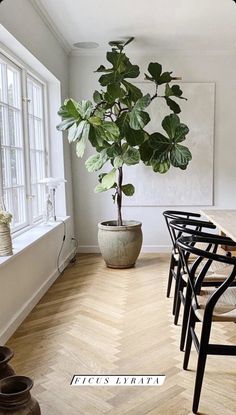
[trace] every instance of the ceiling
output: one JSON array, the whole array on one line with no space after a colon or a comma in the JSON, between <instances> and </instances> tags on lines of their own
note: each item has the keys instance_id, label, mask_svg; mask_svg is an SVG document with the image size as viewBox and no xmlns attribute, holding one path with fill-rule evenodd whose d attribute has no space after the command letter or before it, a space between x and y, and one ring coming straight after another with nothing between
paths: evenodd
<instances>
[{"instance_id":1,"label":"ceiling","mask_svg":"<svg viewBox=\"0 0 236 415\"><path fill-rule=\"evenodd\" d=\"M201 50L223 50L236 49L236 4L231 0L126 0L113 1L106 0L30 0L43 15L68 51L72 49L75 42L88 41L94 41L99 43L101 49L106 48L108 41L127 36L135 36L135 41L130 47L137 51L146 51L175 49L190 50L194 49Z\"/></svg>"}]
</instances>

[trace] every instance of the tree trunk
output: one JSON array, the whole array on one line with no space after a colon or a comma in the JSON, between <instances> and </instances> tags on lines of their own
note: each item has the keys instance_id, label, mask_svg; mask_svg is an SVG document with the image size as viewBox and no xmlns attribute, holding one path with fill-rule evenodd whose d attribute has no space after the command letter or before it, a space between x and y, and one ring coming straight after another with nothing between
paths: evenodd
<instances>
[{"instance_id":1,"label":"tree trunk","mask_svg":"<svg viewBox=\"0 0 236 415\"><path fill-rule=\"evenodd\" d=\"M117 224L118 226L122 226L123 225L121 209L122 207L122 190L123 172L122 168L121 166L118 170L118 177L117 194L117 199L118 217Z\"/></svg>"}]
</instances>

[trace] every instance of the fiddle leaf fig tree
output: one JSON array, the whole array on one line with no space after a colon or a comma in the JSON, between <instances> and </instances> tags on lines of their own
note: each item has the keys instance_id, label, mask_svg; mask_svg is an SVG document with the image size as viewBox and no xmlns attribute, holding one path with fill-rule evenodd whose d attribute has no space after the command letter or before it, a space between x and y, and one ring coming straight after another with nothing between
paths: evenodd
<instances>
[{"instance_id":1,"label":"fiddle leaf fig tree","mask_svg":"<svg viewBox=\"0 0 236 415\"><path fill-rule=\"evenodd\" d=\"M132 84L130 80L138 78L140 74L139 66L132 64L124 51L125 46L134 39L130 38L126 43L118 42L110 42L111 50L107 52L106 57L108 62L107 66L101 65L96 72L101 73L99 80L102 89L94 91L93 102L88 100L76 101L72 99L67 99L59 110L62 121L56 128L61 131L68 130L68 139L70 143L75 143L77 156L82 158L86 147L89 141L96 153L89 157L85 163L88 172L95 172L101 170L106 164L110 165L109 173L99 173L99 182L95 189L96 193L103 192L112 189L113 193L113 201L117 204L118 212L117 224L122 226L122 195L131 196L136 192L133 184L123 182L123 165L131 166L142 162L157 172L162 174L167 172L171 166L186 169L191 158L191 153L187 147L182 144L190 130L185 124L181 123L178 115L181 111L178 101L185 99L179 86L171 83L177 78L172 76L172 72L164 72L160 64L151 62L145 75L146 80L153 84L153 94L144 94L136 85ZM152 101L162 99L172 112L162 120L162 125L164 132L155 132L151 134L147 132L146 128L151 119L147 110ZM161 84L165 94L159 94L159 88Z\"/></svg>"}]
</instances>

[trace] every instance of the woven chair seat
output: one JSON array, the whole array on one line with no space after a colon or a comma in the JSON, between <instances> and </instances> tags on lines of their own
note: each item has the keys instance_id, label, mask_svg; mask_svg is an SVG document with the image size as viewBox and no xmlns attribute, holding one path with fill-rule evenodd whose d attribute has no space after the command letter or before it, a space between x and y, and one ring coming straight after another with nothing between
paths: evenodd
<instances>
[{"instance_id":1,"label":"woven chair seat","mask_svg":"<svg viewBox=\"0 0 236 415\"><path fill-rule=\"evenodd\" d=\"M231 267L230 265L214 262L211 266L205 277L203 281L205 283L209 283L213 282L214 283L221 282L228 277L229 273L230 273ZM188 279L188 274L186 273L185 272L182 276L183 280L187 283ZM195 274L198 275L198 274L199 273Z\"/></svg>"},{"instance_id":2,"label":"woven chair seat","mask_svg":"<svg viewBox=\"0 0 236 415\"><path fill-rule=\"evenodd\" d=\"M215 306L213 313L213 321L221 321L236 322L236 287L229 287L223 294L218 301ZM198 319L202 322L204 314L206 304L209 297L215 290L214 288L210 288L206 289L202 289L200 295L196 297L200 308L196 309L195 313Z\"/></svg>"}]
</instances>

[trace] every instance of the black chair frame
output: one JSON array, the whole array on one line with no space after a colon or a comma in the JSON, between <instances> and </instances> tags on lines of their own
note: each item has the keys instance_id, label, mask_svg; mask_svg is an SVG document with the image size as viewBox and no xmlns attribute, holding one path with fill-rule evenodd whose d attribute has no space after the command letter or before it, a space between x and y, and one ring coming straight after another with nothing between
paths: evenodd
<instances>
[{"instance_id":1,"label":"black chair frame","mask_svg":"<svg viewBox=\"0 0 236 415\"><path fill-rule=\"evenodd\" d=\"M172 210L168 210L163 212L163 216L164 216L169 234L171 239L172 245L172 252L171 256L169 272L167 288L167 297L171 296L170 295L172 284L173 278L177 279L176 278L176 274L178 274L180 270L178 268L178 262L175 258L175 254L179 253L176 247L176 237L173 233L169 225L170 221L174 219L183 218L189 219L190 218L200 218L201 215L197 213L191 212ZM177 268L177 272L175 272L175 268Z\"/></svg>"},{"instance_id":2,"label":"black chair frame","mask_svg":"<svg viewBox=\"0 0 236 415\"><path fill-rule=\"evenodd\" d=\"M192 342L193 342L198 353L198 359L192 410L195 415L198 411L199 403L207 355L236 355L236 346L232 345L213 344L209 343L212 323L212 318L215 305L224 292L235 282L236 272L236 257L232 257L221 255L213 252L205 251L194 246L198 242L204 243L216 246L214 252L219 245L228 243L228 238L217 236L208 237L192 236L183 236L179 238L177 245L182 252L188 252L202 258L207 259L204 269L196 278L194 274L197 268L195 265L190 270L188 264L185 260L185 265L189 277L188 281L192 291L192 302L188 324L187 339L183 367L187 371ZM199 294L206 273L213 261L221 262L225 264L232 265L232 269L229 275L216 289L211 295L207 301L205 308L202 324L200 342L195 331L195 324L200 321L196 316L195 311L199 306L197 298L197 294ZM230 244L236 247L236 242L231 241ZM183 259L186 257L183 254Z\"/></svg>"}]
</instances>

